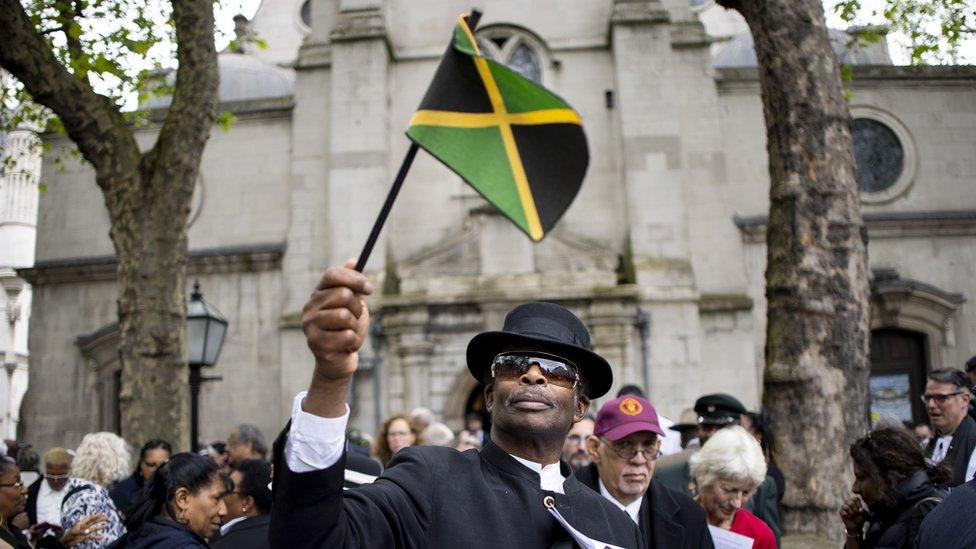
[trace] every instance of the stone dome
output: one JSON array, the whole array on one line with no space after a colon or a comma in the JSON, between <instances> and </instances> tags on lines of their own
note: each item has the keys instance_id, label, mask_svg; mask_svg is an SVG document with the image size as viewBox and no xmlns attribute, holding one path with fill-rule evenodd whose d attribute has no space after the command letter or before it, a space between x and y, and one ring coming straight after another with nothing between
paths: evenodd
<instances>
[{"instance_id":1,"label":"stone dome","mask_svg":"<svg viewBox=\"0 0 976 549\"><path fill-rule=\"evenodd\" d=\"M294 84L294 75L292 71L280 68L247 54L226 51L218 55L219 79L219 102L223 103L287 97L292 96ZM171 96L152 97L139 106L144 109L154 109L167 107L171 102ZM171 86L175 81L175 71L170 71L166 77L166 82Z\"/></svg>"},{"instance_id":2,"label":"stone dome","mask_svg":"<svg viewBox=\"0 0 976 549\"><path fill-rule=\"evenodd\" d=\"M858 65L888 65L892 64L884 41L863 45L856 44L847 48L852 36L845 31L833 29L828 30L831 45L839 60L843 64ZM751 34L747 32L735 36L717 51L713 57L713 65L718 68L747 67L754 67L758 65Z\"/></svg>"}]
</instances>

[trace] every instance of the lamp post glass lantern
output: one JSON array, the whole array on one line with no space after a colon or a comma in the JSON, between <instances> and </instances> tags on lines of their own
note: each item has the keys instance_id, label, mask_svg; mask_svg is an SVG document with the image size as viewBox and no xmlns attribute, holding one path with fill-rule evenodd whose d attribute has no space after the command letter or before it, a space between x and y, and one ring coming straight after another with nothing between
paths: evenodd
<instances>
[{"instance_id":1,"label":"lamp post glass lantern","mask_svg":"<svg viewBox=\"0 0 976 549\"><path fill-rule=\"evenodd\" d=\"M199 282L195 280L193 291L187 304L187 330L186 337L190 375L189 383L191 394L191 447L194 452L198 449L199 417L198 401L201 384L206 381L220 380L220 376L201 376L201 368L205 366L213 366L219 356L228 325L226 318L211 304L203 300Z\"/></svg>"}]
</instances>

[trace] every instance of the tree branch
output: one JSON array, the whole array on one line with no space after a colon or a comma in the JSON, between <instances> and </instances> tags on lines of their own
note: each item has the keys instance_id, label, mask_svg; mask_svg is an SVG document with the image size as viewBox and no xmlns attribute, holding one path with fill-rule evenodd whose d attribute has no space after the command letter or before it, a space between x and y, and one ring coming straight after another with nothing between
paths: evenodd
<instances>
[{"instance_id":1,"label":"tree branch","mask_svg":"<svg viewBox=\"0 0 976 549\"><path fill-rule=\"evenodd\" d=\"M19 0L0 0L0 64L24 85L33 100L49 108L58 116L70 137L78 147L83 156L93 165L97 173L97 183L105 190L110 188L114 179L125 166L135 166L139 157L138 147L117 107L107 98L96 93L89 84L73 76L57 59L49 46L31 23Z\"/></svg>"},{"instance_id":2,"label":"tree branch","mask_svg":"<svg viewBox=\"0 0 976 549\"><path fill-rule=\"evenodd\" d=\"M217 105L218 75L217 56L214 41L214 20L212 0L173 0L173 16L178 47L177 55L178 66L173 100L165 118L154 150L147 153L144 162L152 164L156 167L166 166L166 171L173 176L188 192L192 192L201 154L209 135Z\"/></svg>"}]
</instances>

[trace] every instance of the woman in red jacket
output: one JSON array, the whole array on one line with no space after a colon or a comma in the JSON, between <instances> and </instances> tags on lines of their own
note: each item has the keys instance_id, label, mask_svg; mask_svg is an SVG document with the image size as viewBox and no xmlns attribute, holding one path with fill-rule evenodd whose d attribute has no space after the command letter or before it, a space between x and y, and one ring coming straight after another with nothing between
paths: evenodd
<instances>
[{"instance_id":1,"label":"woman in red jacket","mask_svg":"<svg viewBox=\"0 0 976 549\"><path fill-rule=\"evenodd\" d=\"M755 549L777 549L775 536L766 523L742 507L766 476L766 464L760 444L744 429L737 425L731 425L720 430L709 439L699 452L692 457L690 463L691 471L698 489L696 500L705 509L713 537L719 537L722 529L751 538Z\"/></svg>"}]
</instances>

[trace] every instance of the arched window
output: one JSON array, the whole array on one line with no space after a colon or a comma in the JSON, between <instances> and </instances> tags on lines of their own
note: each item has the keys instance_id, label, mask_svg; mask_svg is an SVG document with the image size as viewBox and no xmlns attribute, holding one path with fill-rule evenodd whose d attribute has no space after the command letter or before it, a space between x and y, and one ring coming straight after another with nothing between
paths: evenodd
<instances>
[{"instance_id":1,"label":"arched window","mask_svg":"<svg viewBox=\"0 0 976 549\"><path fill-rule=\"evenodd\" d=\"M493 25L479 30L476 34L479 47L483 55L507 66L514 71L544 86L547 78L545 69L548 63L549 57L547 50L541 40L526 30L516 27L501 25Z\"/></svg>"}]
</instances>

